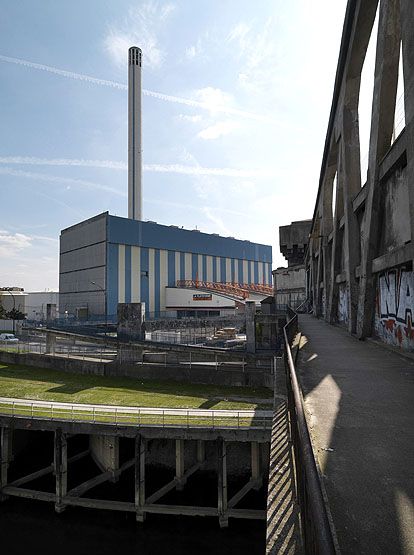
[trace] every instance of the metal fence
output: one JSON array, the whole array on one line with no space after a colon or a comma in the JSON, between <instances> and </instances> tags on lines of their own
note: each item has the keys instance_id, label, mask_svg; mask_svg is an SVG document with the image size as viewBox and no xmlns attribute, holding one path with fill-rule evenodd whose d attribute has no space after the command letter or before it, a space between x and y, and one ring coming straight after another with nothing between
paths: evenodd
<instances>
[{"instance_id":1,"label":"metal fence","mask_svg":"<svg viewBox=\"0 0 414 555\"><path fill-rule=\"evenodd\" d=\"M29 400L15 400L2 397L0 401L0 414L14 418L46 419L54 421L79 422L117 426L151 427L164 428L248 429L265 430L271 430L273 411L261 410L223 410L189 409L149 408L76 404Z\"/></svg>"},{"instance_id":2,"label":"metal fence","mask_svg":"<svg viewBox=\"0 0 414 555\"><path fill-rule=\"evenodd\" d=\"M106 345L83 345L78 343L72 344L68 342L57 343L49 347L46 341L34 340L21 340L16 343L4 343L0 342L0 351L21 354L29 353L70 358L77 358L83 360L90 360L103 362L113 360L117 357L117 349Z\"/></svg>"},{"instance_id":3,"label":"metal fence","mask_svg":"<svg viewBox=\"0 0 414 555\"><path fill-rule=\"evenodd\" d=\"M161 349L156 351L145 349L128 344L120 344L116 347L102 344L83 344L79 342L72 344L68 341L57 342L52 346L48 346L46 341L32 341L20 341L14 344L0 343L0 351L11 353L24 354L26 353L44 355L51 357L73 359L94 363L104 363L116 361L120 364L142 364L176 368L181 367L189 370L206 369L217 372L219 370L232 372L251 372L255 371L274 374L274 356L259 359L260 364L255 366L254 362L250 361L244 353L230 353L226 350L222 350L196 347L185 347L185 350L171 351Z\"/></svg>"},{"instance_id":4,"label":"metal fence","mask_svg":"<svg viewBox=\"0 0 414 555\"><path fill-rule=\"evenodd\" d=\"M290 417L290 424L291 434L294 450L298 502L300 509L302 532L305 554L330 555L336 553L335 546L324 500L318 471L313 451L309 432L305 416L302 394L299 385L291 350L291 344L298 331L298 315L292 309L288 309L288 322L284 328L285 354L285 366L288 396L288 406Z\"/></svg>"}]
</instances>

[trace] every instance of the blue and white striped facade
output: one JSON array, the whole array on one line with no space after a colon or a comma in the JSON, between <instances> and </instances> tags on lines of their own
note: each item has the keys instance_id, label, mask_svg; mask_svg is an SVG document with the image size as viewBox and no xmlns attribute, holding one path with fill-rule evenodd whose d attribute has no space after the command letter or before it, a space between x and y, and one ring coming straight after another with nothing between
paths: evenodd
<instances>
[{"instance_id":1,"label":"blue and white striped facade","mask_svg":"<svg viewBox=\"0 0 414 555\"><path fill-rule=\"evenodd\" d=\"M116 314L118 303L145 302L147 313L158 313L166 310L166 287L175 287L177 280L198 280L202 281L271 284L272 280L271 266L272 258L272 248L268 246L175 227L111 216L106 213L61 232L61 291L75 291L69 282L77 275L79 285L78 290L83 288L81 283L96 281L78 273L83 270L73 270L62 265L62 256L65 261L76 248L72 236L78 226L84 225L82 234L80 227L77 232L81 244L78 250L87 248L85 235L93 235L86 226L95 222L100 225L102 238L105 243L105 275L104 279L107 298L107 310L109 316ZM101 265L97 259L97 269ZM90 266L84 270L92 271ZM96 246L96 242L88 246Z\"/></svg>"},{"instance_id":2,"label":"blue and white striped facade","mask_svg":"<svg viewBox=\"0 0 414 555\"><path fill-rule=\"evenodd\" d=\"M158 313L166 310L165 297L165 287L175 287L177 280L200 280L205 281L268 284L272 284L271 263L271 247L219 236L181 229L149 222L144 222L108 216L108 229L107 277L108 289L108 314L114 313L118 302L145 302L147 312Z\"/></svg>"}]
</instances>

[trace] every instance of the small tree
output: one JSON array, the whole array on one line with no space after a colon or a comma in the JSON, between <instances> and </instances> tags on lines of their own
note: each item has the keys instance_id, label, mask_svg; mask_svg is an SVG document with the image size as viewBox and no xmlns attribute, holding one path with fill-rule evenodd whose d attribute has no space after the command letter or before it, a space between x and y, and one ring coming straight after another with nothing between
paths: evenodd
<instances>
[{"instance_id":1,"label":"small tree","mask_svg":"<svg viewBox=\"0 0 414 555\"><path fill-rule=\"evenodd\" d=\"M21 311L14 308L14 309L10 310L12 311L6 312L6 317L11 320L22 320L26 318L25 314L21 312Z\"/></svg>"},{"instance_id":2,"label":"small tree","mask_svg":"<svg viewBox=\"0 0 414 555\"><path fill-rule=\"evenodd\" d=\"M0 301L0 319L6 319L7 317L7 313Z\"/></svg>"}]
</instances>

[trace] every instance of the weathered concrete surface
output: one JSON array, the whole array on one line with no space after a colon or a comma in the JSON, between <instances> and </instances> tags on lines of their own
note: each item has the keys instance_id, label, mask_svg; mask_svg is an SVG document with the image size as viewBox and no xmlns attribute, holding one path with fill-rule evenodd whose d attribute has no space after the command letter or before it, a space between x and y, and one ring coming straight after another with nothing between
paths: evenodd
<instances>
[{"instance_id":1,"label":"weathered concrete surface","mask_svg":"<svg viewBox=\"0 0 414 555\"><path fill-rule=\"evenodd\" d=\"M94 434L89 436L89 444L91 456L102 472L109 471L113 473L119 469L119 437L115 436L99 435Z\"/></svg>"},{"instance_id":2,"label":"weathered concrete surface","mask_svg":"<svg viewBox=\"0 0 414 555\"><path fill-rule=\"evenodd\" d=\"M338 327L334 327L309 315L301 315L299 325L308 342L302 348L299 363L299 370L315 453L319 461L342 554L399 554L410 555L414 553L414 412L413 408L414 390L414 362L373 343L359 341Z\"/></svg>"},{"instance_id":3,"label":"weathered concrete surface","mask_svg":"<svg viewBox=\"0 0 414 555\"><path fill-rule=\"evenodd\" d=\"M145 303L118 303L117 314L117 319L118 323L117 330L117 335L118 339L126 341L140 340L145 339L145 331L143 331L143 323L145 319Z\"/></svg>"},{"instance_id":4,"label":"weathered concrete surface","mask_svg":"<svg viewBox=\"0 0 414 555\"><path fill-rule=\"evenodd\" d=\"M185 361L180 365L150 363L120 364L112 361L96 360L78 357L68 357L64 355L58 355L54 356L34 353L11 353L0 350L0 362L11 364L19 364L56 370L72 373L102 375L116 377L128 377L140 379L167 380L193 383L256 387L260 386L272 388L273 377L271 368L261 367L255 368L243 367L242 363L226 364L202 362L189 364Z\"/></svg>"}]
</instances>

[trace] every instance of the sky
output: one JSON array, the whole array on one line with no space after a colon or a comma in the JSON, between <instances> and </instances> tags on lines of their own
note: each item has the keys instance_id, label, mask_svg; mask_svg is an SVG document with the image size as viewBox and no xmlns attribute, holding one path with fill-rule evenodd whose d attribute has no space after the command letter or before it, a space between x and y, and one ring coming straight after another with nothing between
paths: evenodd
<instances>
[{"instance_id":1,"label":"sky","mask_svg":"<svg viewBox=\"0 0 414 555\"><path fill-rule=\"evenodd\" d=\"M22 286L28 291L58 289L58 255L60 230L104 211L127 217L127 52L130 45L141 46L143 53L143 219L273 245L273 267L286 265L278 246L278 227L313 215L346 4L346 0L259 0L179 0L175 1L67 0L2 2L0 33L0 286Z\"/></svg>"}]
</instances>

